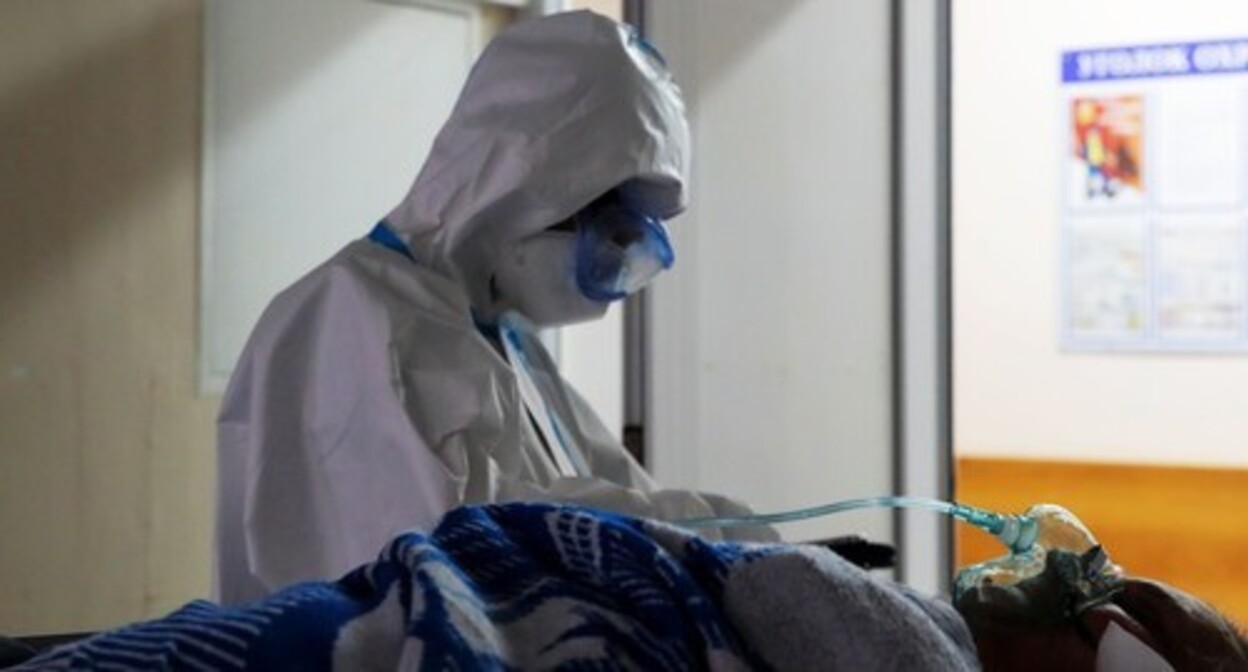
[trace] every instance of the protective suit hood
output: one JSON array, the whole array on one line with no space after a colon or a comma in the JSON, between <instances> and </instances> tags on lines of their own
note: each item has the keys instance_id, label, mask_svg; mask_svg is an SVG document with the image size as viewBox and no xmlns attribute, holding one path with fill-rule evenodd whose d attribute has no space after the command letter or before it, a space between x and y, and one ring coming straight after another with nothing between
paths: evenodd
<instances>
[{"instance_id":1,"label":"protective suit hood","mask_svg":"<svg viewBox=\"0 0 1248 672\"><path fill-rule=\"evenodd\" d=\"M405 199L386 218L421 263L465 286L475 307L488 302L492 260L518 240L562 221L608 190L618 187L655 216L668 219L685 209L690 140L680 92L658 53L627 26L583 10L515 24L494 38L474 66L449 118L437 136L426 161Z\"/></svg>"}]
</instances>

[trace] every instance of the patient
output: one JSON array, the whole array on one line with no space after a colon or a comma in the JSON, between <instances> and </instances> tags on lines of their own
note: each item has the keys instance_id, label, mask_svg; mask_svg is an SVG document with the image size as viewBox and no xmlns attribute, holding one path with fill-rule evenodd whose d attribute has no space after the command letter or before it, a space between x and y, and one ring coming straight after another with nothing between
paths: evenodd
<instances>
[{"instance_id":1,"label":"patient","mask_svg":"<svg viewBox=\"0 0 1248 672\"><path fill-rule=\"evenodd\" d=\"M1081 595L1062 574L1061 565L1051 553L1044 574L1012 586L982 586L960 597L956 606L973 632L981 663L986 671L1070 670L1075 671L1161 670L1248 671L1248 643L1242 630L1203 601L1169 586L1148 579L1127 577L1103 595Z\"/></svg>"}]
</instances>

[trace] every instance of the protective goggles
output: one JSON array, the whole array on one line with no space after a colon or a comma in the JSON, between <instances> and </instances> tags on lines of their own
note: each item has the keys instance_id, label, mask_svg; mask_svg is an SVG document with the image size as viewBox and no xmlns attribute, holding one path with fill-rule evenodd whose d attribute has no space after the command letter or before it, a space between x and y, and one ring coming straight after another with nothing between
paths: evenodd
<instances>
[{"instance_id":1,"label":"protective goggles","mask_svg":"<svg viewBox=\"0 0 1248 672\"><path fill-rule=\"evenodd\" d=\"M670 268L674 262L674 252L665 227L660 219L646 214L617 194L613 193L589 205L574 217L578 232L576 255L576 278L579 289L588 299L605 302L621 299L641 289L660 271Z\"/></svg>"}]
</instances>

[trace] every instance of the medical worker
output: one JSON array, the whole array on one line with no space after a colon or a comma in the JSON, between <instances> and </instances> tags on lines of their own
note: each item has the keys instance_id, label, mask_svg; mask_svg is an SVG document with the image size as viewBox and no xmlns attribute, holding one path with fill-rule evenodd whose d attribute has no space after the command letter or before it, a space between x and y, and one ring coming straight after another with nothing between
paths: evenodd
<instances>
[{"instance_id":1,"label":"medical worker","mask_svg":"<svg viewBox=\"0 0 1248 672\"><path fill-rule=\"evenodd\" d=\"M674 261L664 222L686 207L690 146L681 94L659 55L629 28L589 12L576 12L520 23L502 32L482 54L406 198L374 228L277 296L265 311L244 349L222 403L218 424L219 473L216 579L217 596L228 604L257 597L297 580L333 578L367 561L398 531L431 528L446 511L461 504L513 500L559 500L665 519L743 512L744 508L718 496L659 489L555 369L534 330L593 319Z\"/></svg>"}]
</instances>

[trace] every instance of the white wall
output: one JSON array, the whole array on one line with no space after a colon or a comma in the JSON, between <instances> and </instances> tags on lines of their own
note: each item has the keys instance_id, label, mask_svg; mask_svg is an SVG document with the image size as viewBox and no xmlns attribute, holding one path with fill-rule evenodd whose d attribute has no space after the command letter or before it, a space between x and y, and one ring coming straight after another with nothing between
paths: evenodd
<instances>
[{"instance_id":1,"label":"white wall","mask_svg":"<svg viewBox=\"0 0 1248 672\"><path fill-rule=\"evenodd\" d=\"M954 177L955 433L959 455L1157 463L1248 466L1248 357L1240 355L1103 354L1059 352L1059 161L1065 142L1061 113L1059 53L1072 48L1248 36L1248 4L1232 1L1061 0L1048 2L954 2Z\"/></svg>"},{"instance_id":2,"label":"white wall","mask_svg":"<svg viewBox=\"0 0 1248 672\"><path fill-rule=\"evenodd\" d=\"M622 437L624 405L624 336L623 305L616 302L600 320L559 328L555 352L561 373L568 381L589 403L607 428L618 438Z\"/></svg>"},{"instance_id":3,"label":"white wall","mask_svg":"<svg viewBox=\"0 0 1248 672\"><path fill-rule=\"evenodd\" d=\"M696 487L737 497L764 511L891 492L889 221L889 3L874 0L702 1L649 3L647 34L666 56L687 97L694 138L692 208L670 226L677 246L677 267L656 282L653 295L650 445L652 469L664 484ZM889 513L872 511L785 529L794 539L859 530L881 540L890 536Z\"/></svg>"},{"instance_id":4,"label":"white wall","mask_svg":"<svg viewBox=\"0 0 1248 672\"><path fill-rule=\"evenodd\" d=\"M201 377L205 391L221 392L255 322L273 296L351 240L361 237L404 196L457 95L481 41L478 10L475 2L399 3L329 0L265 0L261 2L210 2L206 4L206 74Z\"/></svg>"}]
</instances>

